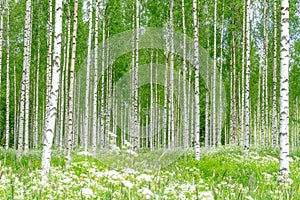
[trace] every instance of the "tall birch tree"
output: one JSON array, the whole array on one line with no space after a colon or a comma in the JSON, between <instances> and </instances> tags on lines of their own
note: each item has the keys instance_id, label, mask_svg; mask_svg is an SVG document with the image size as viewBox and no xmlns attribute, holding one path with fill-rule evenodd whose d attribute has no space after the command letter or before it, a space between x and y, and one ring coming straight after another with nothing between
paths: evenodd
<instances>
[{"instance_id":1,"label":"tall birch tree","mask_svg":"<svg viewBox=\"0 0 300 200\"><path fill-rule=\"evenodd\" d=\"M281 19L280 24L281 28L280 43L280 161L279 172L285 179L289 178L290 173L289 162L289 49L290 45L289 43L290 39L289 32L289 0L281 0Z\"/></svg>"},{"instance_id":2,"label":"tall birch tree","mask_svg":"<svg viewBox=\"0 0 300 200\"><path fill-rule=\"evenodd\" d=\"M250 141L249 143L250 137L250 0L247 0L246 3L246 34L245 38L246 44L246 81L245 90L246 88L245 95L245 142L244 149L245 155L248 155L249 147Z\"/></svg>"},{"instance_id":3,"label":"tall birch tree","mask_svg":"<svg viewBox=\"0 0 300 200\"><path fill-rule=\"evenodd\" d=\"M200 100L199 81L199 53L198 30L198 26L197 7L197 0L193 0L193 23L194 43L194 58L195 78L195 93L194 97L195 105L195 134L194 138L195 152L195 158L196 160L200 160L200 143L199 139L200 135L200 119L199 115L200 107Z\"/></svg>"},{"instance_id":4,"label":"tall birch tree","mask_svg":"<svg viewBox=\"0 0 300 200\"><path fill-rule=\"evenodd\" d=\"M58 98L60 83L60 77L61 57L61 53L62 31L62 0L57 0L55 3L55 18L54 41L53 66L52 70L51 91L48 95L50 95L47 104L46 109L47 109L45 118L46 122L45 124L43 144L42 161L42 181L47 183L47 176L50 170L50 165L52 146L53 139L57 114Z\"/></svg>"}]
</instances>

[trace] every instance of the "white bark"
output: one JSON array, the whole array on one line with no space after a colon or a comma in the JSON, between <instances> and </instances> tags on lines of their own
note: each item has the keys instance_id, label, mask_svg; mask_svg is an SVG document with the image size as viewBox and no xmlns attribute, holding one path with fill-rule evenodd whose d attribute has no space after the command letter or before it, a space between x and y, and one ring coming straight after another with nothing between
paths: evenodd
<instances>
[{"instance_id":1,"label":"white bark","mask_svg":"<svg viewBox=\"0 0 300 200\"><path fill-rule=\"evenodd\" d=\"M165 63L165 74L164 91L164 109L163 126L163 148L166 149L167 141L166 132L167 134L167 128L168 110L167 102L168 92L168 56L169 50L168 27L168 23L166 23L166 50L165 54L166 58Z\"/></svg>"},{"instance_id":2,"label":"white bark","mask_svg":"<svg viewBox=\"0 0 300 200\"><path fill-rule=\"evenodd\" d=\"M243 26L242 49L242 67L241 86L242 84L241 91L242 95L241 100L241 111L240 116L241 114L240 132L240 138L241 146L244 145L244 140L245 136L244 132L245 126L244 120L245 116L245 38L246 20L246 9L245 11L246 4L246 0L244 0L243 9Z\"/></svg>"},{"instance_id":3,"label":"white bark","mask_svg":"<svg viewBox=\"0 0 300 200\"><path fill-rule=\"evenodd\" d=\"M26 64L25 87L25 120L24 125L25 123L24 130L24 153L27 153L29 148L29 115L30 109L29 111L30 97L30 74L31 46L32 25L32 15L31 4L31 0L27 2L26 3L26 8L25 27L25 34L27 35L26 46L26 53L27 55ZM25 44L25 40L24 38L24 42ZM25 49L24 52L25 54Z\"/></svg>"},{"instance_id":4,"label":"white bark","mask_svg":"<svg viewBox=\"0 0 300 200\"><path fill-rule=\"evenodd\" d=\"M219 86L220 90L219 99L219 124L218 122L219 127L217 145L220 146L221 146L221 142L222 126L222 122L223 106L222 101L223 103L222 94L222 86L223 80L222 76L223 70L223 43L224 25L224 2L223 0L222 10L222 14L221 30L220 47L220 76L219 80L220 85Z\"/></svg>"},{"instance_id":5,"label":"white bark","mask_svg":"<svg viewBox=\"0 0 300 200\"><path fill-rule=\"evenodd\" d=\"M100 143L103 148L104 146L104 120L105 116L104 109L104 97L105 77L105 18L103 18L102 21L102 55L101 62L102 60L101 67L101 97L100 114L100 129L101 139ZM105 11L104 9L104 11L103 14Z\"/></svg>"},{"instance_id":6,"label":"white bark","mask_svg":"<svg viewBox=\"0 0 300 200\"><path fill-rule=\"evenodd\" d=\"M68 115L68 126L66 152L66 167L69 167L71 159L72 140L73 132L73 113L74 93L75 71L76 51L76 40L77 32L78 12L78 0L74 0L74 15L73 26L72 47L71 57L70 70L70 84L69 91L68 96L69 94L68 102L69 100ZM77 142L73 142L77 145L78 143L78 139L77 141ZM78 105L80 104L77 101ZM77 114L79 115L79 111ZM79 116L77 116L78 118L79 120ZM77 137L78 138L78 134Z\"/></svg>"},{"instance_id":7,"label":"white bark","mask_svg":"<svg viewBox=\"0 0 300 200\"><path fill-rule=\"evenodd\" d=\"M216 86L216 79L217 61L217 51L216 53L217 45L217 41L216 43L217 37L217 0L215 0L214 3L214 41L213 60L213 77L212 96L212 130L213 144L211 145L215 146L216 145L217 127L217 123L216 118L217 120L216 113L216 105L217 107L216 100L216 91L217 93Z\"/></svg>"},{"instance_id":8,"label":"white bark","mask_svg":"<svg viewBox=\"0 0 300 200\"><path fill-rule=\"evenodd\" d=\"M247 0L246 5L246 34L245 38L246 44L246 83L245 90L246 88L245 95L245 142L244 149L245 155L248 155L249 147L250 141L249 143L250 137L250 63L250 47L251 49L250 42L250 0Z\"/></svg>"},{"instance_id":9,"label":"white bark","mask_svg":"<svg viewBox=\"0 0 300 200\"><path fill-rule=\"evenodd\" d=\"M43 144L42 161L42 181L45 182L47 181L47 176L50 171L50 165L52 146L56 118L57 116L58 97L60 84L60 70L61 52L62 30L62 0L57 0L55 3L55 14L54 47L53 62L54 64L52 72L51 90L49 100L47 107L46 116L45 132Z\"/></svg>"},{"instance_id":10,"label":"white bark","mask_svg":"<svg viewBox=\"0 0 300 200\"><path fill-rule=\"evenodd\" d=\"M174 106L174 40L173 13L174 2L175 1L171 0L170 7L170 37L171 35L170 42L170 71L169 90L169 116L170 130L169 132L171 137L171 141L168 141L170 145L169 144L169 149L170 147L172 148L174 147L175 137L174 139L175 133L175 122L174 111L175 113Z\"/></svg>"},{"instance_id":11,"label":"white bark","mask_svg":"<svg viewBox=\"0 0 300 200\"><path fill-rule=\"evenodd\" d=\"M99 13L99 9L98 0L96 0L96 4L95 23L95 40L94 59L94 74L93 99L93 114L92 121L93 119L92 138L92 152L95 156L96 152L96 148L97 140L96 142L97 134L97 122L98 124L97 109L98 91L98 27Z\"/></svg>"},{"instance_id":12,"label":"white bark","mask_svg":"<svg viewBox=\"0 0 300 200\"><path fill-rule=\"evenodd\" d=\"M277 114L277 4L276 2L278 1L274 1L274 44L273 63L273 104L272 109L273 107L272 114L272 131L273 147L276 147L278 144L278 139Z\"/></svg>"},{"instance_id":13,"label":"white bark","mask_svg":"<svg viewBox=\"0 0 300 200\"><path fill-rule=\"evenodd\" d=\"M194 57L195 77L195 97L194 95L195 101L195 136L194 140L195 150L195 158L196 160L200 160L200 143L199 139L200 135L200 120L199 116L200 106L199 79L199 59L198 55L199 55L198 51L199 46L198 45L198 23L197 18L198 20L197 13L197 0L193 0L193 22L194 42Z\"/></svg>"},{"instance_id":14,"label":"white bark","mask_svg":"<svg viewBox=\"0 0 300 200\"><path fill-rule=\"evenodd\" d=\"M34 133L34 146L37 150L39 143L39 132L38 127L39 123L38 119L39 113L39 85L40 61L40 41L38 38L38 57L36 73L36 77L35 100L35 110Z\"/></svg>"},{"instance_id":15,"label":"white bark","mask_svg":"<svg viewBox=\"0 0 300 200\"><path fill-rule=\"evenodd\" d=\"M9 4L7 7L7 42L6 53L7 57L6 62L7 62L6 73L6 126L5 130L6 134L6 149L10 148L9 147L10 135L10 126L9 122L10 112L10 56L10 41L9 36L10 28L9 23L10 25L10 19Z\"/></svg>"},{"instance_id":16,"label":"white bark","mask_svg":"<svg viewBox=\"0 0 300 200\"><path fill-rule=\"evenodd\" d=\"M90 86L90 77L91 59L91 53L92 35L92 16L93 18L92 12L93 14L93 9L92 5L93 1L91 0L89 2L89 25L88 44L87 60L86 73L86 85L85 90L86 88L85 95L85 111L84 130L83 138L84 144L84 151L88 151L88 142L90 129L89 126L90 117L89 114L89 104Z\"/></svg>"},{"instance_id":17,"label":"white bark","mask_svg":"<svg viewBox=\"0 0 300 200\"><path fill-rule=\"evenodd\" d=\"M183 126L183 145L184 149L187 149L188 147L188 122L187 99L186 76L187 72L186 59L186 33L185 14L185 2L186 1L182 0L182 17L183 35L183 119L184 117Z\"/></svg>"},{"instance_id":18,"label":"white bark","mask_svg":"<svg viewBox=\"0 0 300 200\"><path fill-rule=\"evenodd\" d=\"M279 170L280 174L284 176L284 178L288 178L290 174L289 163L289 46L290 48L289 40L290 42L289 33L289 0L281 0L281 24L280 57L280 165Z\"/></svg>"}]
</instances>

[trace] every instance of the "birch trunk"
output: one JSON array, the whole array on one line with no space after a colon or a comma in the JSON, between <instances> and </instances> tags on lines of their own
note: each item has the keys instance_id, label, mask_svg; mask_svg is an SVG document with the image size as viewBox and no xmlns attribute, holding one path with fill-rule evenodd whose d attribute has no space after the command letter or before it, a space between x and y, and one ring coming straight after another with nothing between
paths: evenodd
<instances>
[{"instance_id":1,"label":"birch trunk","mask_svg":"<svg viewBox=\"0 0 300 200\"><path fill-rule=\"evenodd\" d=\"M250 63L250 47L251 49L250 42L250 0L247 0L246 7L246 34L245 38L246 44L246 81L245 90L246 88L245 95L245 142L244 149L245 155L248 155L249 148L250 142L249 143L250 137Z\"/></svg>"},{"instance_id":2,"label":"birch trunk","mask_svg":"<svg viewBox=\"0 0 300 200\"><path fill-rule=\"evenodd\" d=\"M29 115L30 109L29 111L30 101L30 72L31 52L31 45L32 25L32 15L31 4L31 0L30 0L26 2L26 8L25 29L24 31L27 36L26 45L26 52L24 49L24 54L26 53L27 55L26 64L25 87L25 120L24 125L25 123L24 130L24 153L27 153L29 148ZM25 42L25 37L24 39L24 44Z\"/></svg>"},{"instance_id":3,"label":"birch trunk","mask_svg":"<svg viewBox=\"0 0 300 200\"><path fill-rule=\"evenodd\" d=\"M84 151L88 152L88 141L90 129L89 128L89 122L90 118L89 113L89 104L90 86L90 77L91 59L91 53L92 35L92 20L93 14L92 16L93 10L92 3L94 2L91 0L89 2L89 25L88 44L87 60L86 75L86 85L85 90L86 88L85 99L85 114L84 127L84 131L85 131L83 135L84 145Z\"/></svg>"},{"instance_id":4,"label":"birch trunk","mask_svg":"<svg viewBox=\"0 0 300 200\"><path fill-rule=\"evenodd\" d=\"M197 13L197 0L193 0L193 22L194 42L194 57L195 77L195 97L194 95L195 101L195 140L195 158L196 160L200 160L200 143L199 139L200 135L200 120L199 115L200 105L199 76L199 58L198 47L199 49L198 42L198 23L197 18L198 20Z\"/></svg>"},{"instance_id":5,"label":"birch trunk","mask_svg":"<svg viewBox=\"0 0 300 200\"><path fill-rule=\"evenodd\" d=\"M188 147L188 122L187 99L186 76L187 72L186 59L186 33L185 14L185 2L186 1L182 0L182 17L183 35L183 119L184 117L183 126L183 143L184 149L187 149Z\"/></svg>"},{"instance_id":6,"label":"birch trunk","mask_svg":"<svg viewBox=\"0 0 300 200\"><path fill-rule=\"evenodd\" d=\"M289 177L290 173L289 164L289 46L290 48L289 39L289 0L281 0L281 36L280 45L280 162L279 173L283 176L285 180Z\"/></svg>"},{"instance_id":7,"label":"birch trunk","mask_svg":"<svg viewBox=\"0 0 300 200\"><path fill-rule=\"evenodd\" d=\"M223 43L224 25L224 0L223 2L222 11L223 15L222 13L221 31L220 48L220 82L219 89L220 87L219 110L220 108L219 115L219 128L218 135L217 146L221 146L221 142L222 126L222 121L223 107L222 100L223 102L222 95L222 87L223 79L222 75L223 71Z\"/></svg>"},{"instance_id":8,"label":"birch trunk","mask_svg":"<svg viewBox=\"0 0 300 200\"><path fill-rule=\"evenodd\" d=\"M101 51L102 55L101 62L101 97L100 114L100 129L101 139L100 143L103 148L104 146L104 120L105 116L104 109L104 96L105 78L105 36L105 18L103 18L102 21L102 47ZM103 14L105 14L105 10L103 10Z\"/></svg>"},{"instance_id":9,"label":"birch trunk","mask_svg":"<svg viewBox=\"0 0 300 200\"><path fill-rule=\"evenodd\" d=\"M274 1L274 44L273 63L273 104L272 109L273 107L272 114L272 131L273 147L279 146L278 145L278 136L277 117L277 1Z\"/></svg>"},{"instance_id":10,"label":"birch trunk","mask_svg":"<svg viewBox=\"0 0 300 200\"><path fill-rule=\"evenodd\" d=\"M216 105L217 107L216 100L216 91L217 93L216 86L216 82L217 58L217 50L216 52L217 46L217 41L216 43L217 37L217 0L215 0L214 3L214 41L213 60L213 77L212 96L212 128L213 146L217 145L216 144L217 127L216 114Z\"/></svg>"},{"instance_id":11,"label":"birch trunk","mask_svg":"<svg viewBox=\"0 0 300 200\"><path fill-rule=\"evenodd\" d=\"M94 83L93 90L94 88L93 95L93 118L92 116L93 121L92 138L92 152L95 156L96 152L97 136L97 124L98 120L97 113L97 109L98 91L98 27L99 15L98 0L96 0L96 4L95 23L95 40L94 59Z\"/></svg>"},{"instance_id":12,"label":"birch trunk","mask_svg":"<svg viewBox=\"0 0 300 200\"><path fill-rule=\"evenodd\" d=\"M167 102L168 92L168 59L169 47L168 30L168 23L166 23L166 47L165 54L166 58L165 63L165 74L164 91L164 109L163 126L163 148L166 149L167 143L167 138L166 133L167 135L167 130L168 112L168 106ZM169 141L168 142L169 144Z\"/></svg>"},{"instance_id":13,"label":"birch trunk","mask_svg":"<svg viewBox=\"0 0 300 200\"><path fill-rule=\"evenodd\" d=\"M246 0L244 0L243 7L243 33L242 42L242 65L241 86L242 84L241 91L242 95L241 100L241 119L240 128L241 142L241 146L244 145L245 131L244 132L245 126L244 120L245 116L245 38L246 20L246 9L245 11L246 4Z\"/></svg>"},{"instance_id":14,"label":"birch trunk","mask_svg":"<svg viewBox=\"0 0 300 200\"><path fill-rule=\"evenodd\" d=\"M10 113L10 41L9 37L10 29L10 14L9 5L7 5L7 39L6 56L7 54L6 63L7 67L6 68L6 126L5 130L6 134L6 151L9 147L10 139L10 123L9 125L10 119L9 121Z\"/></svg>"},{"instance_id":15,"label":"birch trunk","mask_svg":"<svg viewBox=\"0 0 300 200\"><path fill-rule=\"evenodd\" d=\"M34 130L34 146L37 150L39 143L39 129L38 131L39 123L38 119L39 113L39 82L40 64L40 41L38 36L38 57L36 73L36 79L35 102L35 113Z\"/></svg>"},{"instance_id":16,"label":"birch trunk","mask_svg":"<svg viewBox=\"0 0 300 200\"><path fill-rule=\"evenodd\" d=\"M59 0L55 2L55 14L54 47L53 62L54 64L52 72L51 91L48 104L47 106L46 117L45 131L43 144L42 161L42 181L47 183L47 176L50 170L50 165L52 146L56 118L57 116L58 97L60 84L60 70L61 52L62 30L62 2L63 1Z\"/></svg>"},{"instance_id":17,"label":"birch trunk","mask_svg":"<svg viewBox=\"0 0 300 200\"><path fill-rule=\"evenodd\" d=\"M69 106L68 109L68 126L66 152L66 167L69 167L71 159L72 140L73 132L73 111L74 93L75 71L76 51L76 42L77 32L78 12L78 0L74 0L74 15L73 26L72 47L71 57L70 70L70 85L68 95ZM77 143L75 139L75 145L79 144L78 143L78 133L77 136ZM79 118L79 111L77 114L78 120ZM79 102L77 102L78 104L79 106Z\"/></svg>"},{"instance_id":18,"label":"birch trunk","mask_svg":"<svg viewBox=\"0 0 300 200\"><path fill-rule=\"evenodd\" d=\"M140 5L139 0L136 0L136 26L135 45L135 66L134 85L135 85L134 92L134 129L133 146L135 150L139 149L139 126L138 107L138 86L139 78L138 80L139 61L139 28L140 26L139 21L140 17L139 10Z\"/></svg>"}]
</instances>

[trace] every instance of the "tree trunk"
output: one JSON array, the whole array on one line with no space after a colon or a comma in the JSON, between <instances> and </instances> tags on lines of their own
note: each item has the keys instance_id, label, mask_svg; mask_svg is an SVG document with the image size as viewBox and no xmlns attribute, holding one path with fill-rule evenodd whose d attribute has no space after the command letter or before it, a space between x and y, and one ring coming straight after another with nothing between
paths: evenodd
<instances>
[{"instance_id":1,"label":"tree trunk","mask_svg":"<svg viewBox=\"0 0 300 200\"><path fill-rule=\"evenodd\" d=\"M92 116L93 121L92 138L92 152L95 156L96 152L97 136L97 124L98 120L97 113L97 108L98 90L98 29L99 13L99 9L98 0L96 0L96 4L95 23L95 40L94 59L94 83L93 90L94 88L93 95L93 118Z\"/></svg>"},{"instance_id":2,"label":"tree trunk","mask_svg":"<svg viewBox=\"0 0 300 200\"><path fill-rule=\"evenodd\" d=\"M53 62L54 64L52 72L51 91L48 104L47 106L46 117L45 131L43 144L42 163L42 181L45 182L47 181L47 176L50 170L50 165L52 146L56 118L57 116L58 97L60 85L60 70L61 52L62 30L62 1L55 1L55 28L54 35L55 33L54 42L54 47Z\"/></svg>"},{"instance_id":3,"label":"tree trunk","mask_svg":"<svg viewBox=\"0 0 300 200\"><path fill-rule=\"evenodd\" d=\"M194 57L195 77L195 97L194 95L195 101L195 137L194 141L195 149L195 158L196 160L200 160L200 143L199 139L200 135L200 120L199 116L200 106L200 100L199 81L199 58L198 47L199 49L198 42L198 23L197 18L198 20L197 13L197 0L193 0L193 22L194 42Z\"/></svg>"},{"instance_id":4,"label":"tree trunk","mask_svg":"<svg viewBox=\"0 0 300 200\"><path fill-rule=\"evenodd\" d=\"M244 149L245 155L248 155L249 148L250 142L249 143L250 137L250 63L250 47L251 49L250 42L250 0L247 0L246 7L246 34L245 38L246 44L246 81L245 90L246 88L245 95L245 142Z\"/></svg>"},{"instance_id":5,"label":"tree trunk","mask_svg":"<svg viewBox=\"0 0 300 200\"><path fill-rule=\"evenodd\" d=\"M7 64L6 71L6 126L5 130L6 134L6 149L10 148L9 147L10 135L10 126L9 122L10 112L10 56L10 41L9 37L10 27L10 14L9 5L7 5L7 43L6 53L7 57L6 66Z\"/></svg>"},{"instance_id":6,"label":"tree trunk","mask_svg":"<svg viewBox=\"0 0 300 200\"><path fill-rule=\"evenodd\" d=\"M289 163L289 46L290 48L289 39L289 0L281 0L281 29L280 52L280 162L279 173L283 176L284 180L288 179L290 174Z\"/></svg>"},{"instance_id":7,"label":"tree trunk","mask_svg":"<svg viewBox=\"0 0 300 200\"><path fill-rule=\"evenodd\" d=\"M274 45L273 64L273 104L272 109L273 107L272 114L272 131L273 147L276 147L278 144L278 136L277 117L277 1L274 1Z\"/></svg>"}]
</instances>

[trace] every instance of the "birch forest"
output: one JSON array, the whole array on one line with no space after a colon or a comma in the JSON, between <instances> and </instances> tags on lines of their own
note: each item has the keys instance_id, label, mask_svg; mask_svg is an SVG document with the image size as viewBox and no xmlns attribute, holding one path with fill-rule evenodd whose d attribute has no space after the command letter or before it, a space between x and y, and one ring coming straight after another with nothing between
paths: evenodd
<instances>
[{"instance_id":1,"label":"birch forest","mask_svg":"<svg viewBox=\"0 0 300 200\"><path fill-rule=\"evenodd\" d=\"M249 199L300 199L300 115L299 110L300 82L300 0L294 0L120 0L0 0L0 199L166 199Z\"/></svg>"}]
</instances>

